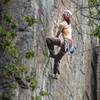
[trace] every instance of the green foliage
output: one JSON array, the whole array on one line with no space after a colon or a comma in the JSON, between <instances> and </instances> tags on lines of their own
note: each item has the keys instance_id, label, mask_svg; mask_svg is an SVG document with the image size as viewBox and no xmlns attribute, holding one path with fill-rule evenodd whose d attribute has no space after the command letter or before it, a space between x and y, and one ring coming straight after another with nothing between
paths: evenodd
<instances>
[{"instance_id":1,"label":"green foliage","mask_svg":"<svg viewBox=\"0 0 100 100\"><path fill-rule=\"evenodd\" d=\"M32 92L37 86L38 82L34 77L31 77L27 76L26 79L29 83L31 88L32 88Z\"/></svg>"},{"instance_id":2,"label":"green foliage","mask_svg":"<svg viewBox=\"0 0 100 100\"><path fill-rule=\"evenodd\" d=\"M13 83L8 84L9 89L16 89L17 87L17 86L16 82L11 82Z\"/></svg>"},{"instance_id":3,"label":"green foliage","mask_svg":"<svg viewBox=\"0 0 100 100\"><path fill-rule=\"evenodd\" d=\"M12 21L11 26L12 29L16 29L18 27L17 23L13 22Z\"/></svg>"},{"instance_id":4,"label":"green foliage","mask_svg":"<svg viewBox=\"0 0 100 100\"><path fill-rule=\"evenodd\" d=\"M26 79L28 82L32 82L31 81L33 78L34 77L27 76Z\"/></svg>"},{"instance_id":5,"label":"green foliage","mask_svg":"<svg viewBox=\"0 0 100 100\"><path fill-rule=\"evenodd\" d=\"M98 16L98 13L100 15L100 11L97 10L98 9L98 4L100 4L100 0L88 0L88 3L90 7L89 7L89 13L90 13L90 16L94 17L93 16ZM97 8L97 9L94 10L94 7ZM91 6L92 6L92 7ZM96 11L97 10L97 11Z\"/></svg>"},{"instance_id":6,"label":"green foliage","mask_svg":"<svg viewBox=\"0 0 100 100\"><path fill-rule=\"evenodd\" d=\"M3 93L2 100L11 100L11 97L11 96L13 96L8 93Z\"/></svg>"},{"instance_id":7,"label":"green foliage","mask_svg":"<svg viewBox=\"0 0 100 100\"><path fill-rule=\"evenodd\" d=\"M12 64L8 66L8 75L13 75L22 73L27 71L27 68L26 67L21 65L22 66L19 66L15 64Z\"/></svg>"},{"instance_id":8,"label":"green foliage","mask_svg":"<svg viewBox=\"0 0 100 100\"><path fill-rule=\"evenodd\" d=\"M94 18L98 17L99 19L100 13L100 12L96 12L91 9L89 12L89 16Z\"/></svg>"},{"instance_id":9,"label":"green foliage","mask_svg":"<svg viewBox=\"0 0 100 100\"><path fill-rule=\"evenodd\" d=\"M10 56L14 58L18 58L19 57L19 53L15 45L16 44L11 43L11 44L6 46L5 49L6 47L7 52L9 55Z\"/></svg>"},{"instance_id":10,"label":"green foliage","mask_svg":"<svg viewBox=\"0 0 100 100\"><path fill-rule=\"evenodd\" d=\"M88 2L89 6L95 6L93 7L89 7L89 18L90 17L89 21L89 25L93 27L94 27L95 24L96 28L96 29L91 31L94 31L90 34L95 37L99 37L100 39L100 26L98 26L98 24L94 19L94 18L99 18L100 14L100 11L97 9L99 9L98 4L100 4L100 0L88 0ZM91 19L92 17L93 19ZM94 10L94 8L95 8L95 9ZM98 19L98 20L99 20L100 19Z\"/></svg>"},{"instance_id":11,"label":"green foliage","mask_svg":"<svg viewBox=\"0 0 100 100\"><path fill-rule=\"evenodd\" d=\"M18 50L17 49L15 45L16 44L11 43L11 41L15 38L16 34L15 32L8 32L5 30L4 29L4 28L0 26L0 37L4 38L3 39L3 43L1 44L2 48L6 48L5 49L9 55L10 56L14 58L18 58L19 56Z\"/></svg>"},{"instance_id":12,"label":"green foliage","mask_svg":"<svg viewBox=\"0 0 100 100\"><path fill-rule=\"evenodd\" d=\"M42 96L49 96L49 93L46 91L41 91L40 94Z\"/></svg>"},{"instance_id":13,"label":"green foliage","mask_svg":"<svg viewBox=\"0 0 100 100\"><path fill-rule=\"evenodd\" d=\"M99 37L100 40L100 26L96 27L96 28L92 33L91 35L95 37Z\"/></svg>"},{"instance_id":14,"label":"green foliage","mask_svg":"<svg viewBox=\"0 0 100 100\"><path fill-rule=\"evenodd\" d=\"M90 16L94 16L95 14L95 12L91 10L89 11L90 15Z\"/></svg>"},{"instance_id":15,"label":"green foliage","mask_svg":"<svg viewBox=\"0 0 100 100\"><path fill-rule=\"evenodd\" d=\"M0 26L0 47L2 47L2 48L7 56L9 58L14 59L14 63L15 64L7 64L9 65L5 68L7 69L3 71L3 76L5 77L3 77L6 81L6 79L10 80L11 79L17 74L21 74L27 72L27 68L25 66L16 64L15 63L17 63L19 57L19 53L15 43L12 41L14 40L16 35L16 31L18 28L18 24L17 24L15 19L12 16L4 15L4 20L6 23L8 27L4 27ZM11 91L10 92L6 93L4 93L2 98L4 98L1 100L11 100L11 97L15 95L11 94L13 93L12 90L16 88L17 86L16 81L13 82L5 84L7 85L4 84L4 87L10 90L11 88ZM28 81L31 88L33 90L37 87L38 81L33 77L27 77L26 80ZM28 25L24 28L26 28L33 25L33 24L38 23L38 21L30 16L28 16L24 17L24 18ZM27 52L26 51L25 56L28 60L29 59L34 57L34 51L32 50ZM34 100L41 100L41 96L36 96ZM4 0L4 2L2 3L6 4L10 1L12 0ZM46 95L46 93L42 93L42 95ZM7 31L10 29L12 31Z\"/></svg>"},{"instance_id":16,"label":"green foliage","mask_svg":"<svg viewBox=\"0 0 100 100\"><path fill-rule=\"evenodd\" d=\"M100 0L88 0L89 5L92 6L95 4L99 4L100 2Z\"/></svg>"},{"instance_id":17,"label":"green foliage","mask_svg":"<svg viewBox=\"0 0 100 100\"><path fill-rule=\"evenodd\" d=\"M97 12L97 16L100 16L100 12Z\"/></svg>"},{"instance_id":18,"label":"green foliage","mask_svg":"<svg viewBox=\"0 0 100 100\"><path fill-rule=\"evenodd\" d=\"M24 18L25 20L28 24L28 26L32 26L33 24L38 23L38 20L37 20L30 16L25 16Z\"/></svg>"},{"instance_id":19,"label":"green foliage","mask_svg":"<svg viewBox=\"0 0 100 100\"><path fill-rule=\"evenodd\" d=\"M49 93L46 91L41 91L39 95L37 96L38 95L30 97L33 99L31 100L42 100L42 97L45 96L49 96Z\"/></svg>"},{"instance_id":20,"label":"green foliage","mask_svg":"<svg viewBox=\"0 0 100 100\"><path fill-rule=\"evenodd\" d=\"M89 26L93 26L94 20L90 19L88 23Z\"/></svg>"},{"instance_id":21,"label":"green foliage","mask_svg":"<svg viewBox=\"0 0 100 100\"><path fill-rule=\"evenodd\" d=\"M34 100L42 100L41 97L42 96L34 96L36 97L32 96L31 99Z\"/></svg>"},{"instance_id":22,"label":"green foliage","mask_svg":"<svg viewBox=\"0 0 100 100\"><path fill-rule=\"evenodd\" d=\"M30 86L32 89L33 91L35 89L38 83L39 82L35 79L34 79L30 81Z\"/></svg>"},{"instance_id":23,"label":"green foliage","mask_svg":"<svg viewBox=\"0 0 100 100\"><path fill-rule=\"evenodd\" d=\"M2 26L0 26L0 37L4 37L6 34L6 32Z\"/></svg>"},{"instance_id":24,"label":"green foliage","mask_svg":"<svg viewBox=\"0 0 100 100\"><path fill-rule=\"evenodd\" d=\"M3 92L2 99L3 100L12 100L11 97L15 96L13 93L9 92L5 92L4 94Z\"/></svg>"},{"instance_id":25,"label":"green foliage","mask_svg":"<svg viewBox=\"0 0 100 100\"><path fill-rule=\"evenodd\" d=\"M6 32L6 40L11 40L15 38L16 34L15 32Z\"/></svg>"},{"instance_id":26,"label":"green foliage","mask_svg":"<svg viewBox=\"0 0 100 100\"><path fill-rule=\"evenodd\" d=\"M4 19L9 25L9 27L10 25L12 29L16 29L18 26L18 24L16 22L12 17L13 16L4 15Z\"/></svg>"},{"instance_id":27,"label":"green foliage","mask_svg":"<svg viewBox=\"0 0 100 100\"><path fill-rule=\"evenodd\" d=\"M4 88L12 90L10 89L16 89L17 87L17 86L16 82L12 81L14 82L10 81L6 82L8 83L4 82L6 83L2 84L2 87L6 87Z\"/></svg>"},{"instance_id":28,"label":"green foliage","mask_svg":"<svg viewBox=\"0 0 100 100\"><path fill-rule=\"evenodd\" d=\"M25 53L25 58L29 59L34 57L34 51L32 50L33 51L29 51Z\"/></svg>"},{"instance_id":29,"label":"green foliage","mask_svg":"<svg viewBox=\"0 0 100 100\"><path fill-rule=\"evenodd\" d=\"M4 0L3 3L6 4L12 0Z\"/></svg>"},{"instance_id":30,"label":"green foliage","mask_svg":"<svg viewBox=\"0 0 100 100\"><path fill-rule=\"evenodd\" d=\"M4 28L0 26L0 37L3 37L3 39L8 41L13 39L14 37L15 39L16 33L14 32L8 32L5 30L4 29Z\"/></svg>"},{"instance_id":31,"label":"green foliage","mask_svg":"<svg viewBox=\"0 0 100 100\"><path fill-rule=\"evenodd\" d=\"M11 23L12 21L12 16L10 16L4 15L4 19L7 23Z\"/></svg>"}]
</instances>

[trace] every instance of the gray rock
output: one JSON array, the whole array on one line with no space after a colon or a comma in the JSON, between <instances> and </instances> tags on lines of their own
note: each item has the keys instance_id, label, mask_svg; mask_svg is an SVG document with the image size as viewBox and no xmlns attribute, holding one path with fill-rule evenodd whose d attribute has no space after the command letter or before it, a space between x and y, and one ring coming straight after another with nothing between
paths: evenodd
<instances>
[{"instance_id":1,"label":"gray rock","mask_svg":"<svg viewBox=\"0 0 100 100\"><path fill-rule=\"evenodd\" d=\"M66 54L61 61L60 67L60 71L61 73L58 79L59 80L54 80L47 76L51 73L53 68L53 59L49 58L48 56L48 52L45 40L47 35L48 36L55 36L56 32L57 32L58 24L60 21L63 10L68 8L72 10L72 12L74 12L78 9L74 8L77 6L74 3L69 0L12 0L7 4L2 6L2 16L0 12L0 19L1 19L3 15L7 14L13 16L16 20L19 25L19 27L24 27L27 23L23 20L23 16L25 16L30 15L39 20L39 23L36 24L29 28L25 31L21 32L19 31L17 32L17 36L15 40L17 46L20 53L19 63L25 65L28 69L28 73L23 75L24 77L29 76L35 74L37 81L38 79L38 84L37 88L33 91L30 88L26 90L23 89L18 86L18 88L13 92L17 95L11 100L31 100L31 96L39 96L41 91L46 91L50 94L47 96L42 97L42 100L87 100L83 98L86 96L85 91L87 91L89 99L90 100L92 100L93 94L91 80L94 84L93 80L93 71L91 66L92 58L92 48L91 39L89 34L90 30L89 26L85 25L83 25L88 23L88 19L84 17L80 14L81 11L74 14L72 21L73 29L73 35L75 39L76 53L71 56ZM26 60L23 55L24 55L26 51L30 51L28 50L34 50L35 54L34 58L29 60ZM83 7L84 6L88 3L87 0L77 0L78 5L82 3ZM6 62L0 54L1 59L0 60L0 65ZM2 18L2 21L0 20L1 24L5 26L5 24ZM1 5L0 7L0 11L1 13ZM71 98L69 95L72 94ZM1 96L3 94L1 93L0 93Z\"/></svg>"}]
</instances>

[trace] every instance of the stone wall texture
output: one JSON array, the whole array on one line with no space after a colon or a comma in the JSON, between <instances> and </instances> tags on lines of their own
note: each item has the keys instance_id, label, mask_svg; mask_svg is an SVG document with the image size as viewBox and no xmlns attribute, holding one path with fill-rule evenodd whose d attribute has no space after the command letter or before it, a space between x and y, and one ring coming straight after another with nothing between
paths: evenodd
<instances>
[{"instance_id":1,"label":"stone wall texture","mask_svg":"<svg viewBox=\"0 0 100 100\"><path fill-rule=\"evenodd\" d=\"M76 2L79 5L84 6L82 7L87 6L88 2L88 0L11 0L8 4L4 5L1 5L1 14L0 19L1 19L3 18L1 17L6 14L11 15L15 18L19 25L19 26L23 28L26 24L23 20L23 16L30 15L34 17L40 21L32 27L27 28L27 30L23 32L17 32L16 43L20 53L20 56L19 63L23 64L28 67L28 71L27 75L31 76L35 74L38 81L38 85L36 89L32 92L30 88L28 89L22 89L18 86L19 87L15 90L16 96L13 100L31 100L31 96L38 96L40 91L47 91L51 94L48 96L42 97L42 100L94 100L93 97L93 93L92 88L94 85L93 69L91 65L93 59L92 54L92 47L90 35L90 29L88 25L88 19L80 14L83 13L89 13L83 11L85 10L81 10L74 14L72 19L73 35L75 42L76 49L76 53L72 55L68 55L66 52L66 54L61 61L60 67L60 71L61 73L58 80L54 80L49 77L48 78L48 73L52 72L53 64L53 59L49 58L48 53L48 51L45 39L46 39L46 36L55 36L55 35L57 31L58 25L61 19L62 12L66 9L68 9L72 11L72 12L76 12L78 10L78 6L74 3ZM33 49L35 53L34 59L26 60L23 55L25 52ZM3 57L1 57L0 61L1 59L0 65L4 64ZM0 21L4 26L3 20ZM2 0L0 0L1 3ZM25 74L24 77L26 76Z\"/></svg>"}]
</instances>

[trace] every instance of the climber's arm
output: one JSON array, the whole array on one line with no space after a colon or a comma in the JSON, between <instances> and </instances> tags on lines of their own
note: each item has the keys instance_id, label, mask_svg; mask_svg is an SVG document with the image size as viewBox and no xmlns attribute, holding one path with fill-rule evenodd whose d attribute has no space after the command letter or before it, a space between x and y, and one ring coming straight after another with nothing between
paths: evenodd
<instances>
[{"instance_id":1,"label":"climber's arm","mask_svg":"<svg viewBox=\"0 0 100 100\"><path fill-rule=\"evenodd\" d=\"M59 36L62 31L63 26L62 23L60 23L57 34L56 33L56 37L60 37Z\"/></svg>"},{"instance_id":2,"label":"climber's arm","mask_svg":"<svg viewBox=\"0 0 100 100\"><path fill-rule=\"evenodd\" d=\"M58 31L56 35L56 37L59 37L60 33L60 31Z\"/></svg>"}]
</instances>

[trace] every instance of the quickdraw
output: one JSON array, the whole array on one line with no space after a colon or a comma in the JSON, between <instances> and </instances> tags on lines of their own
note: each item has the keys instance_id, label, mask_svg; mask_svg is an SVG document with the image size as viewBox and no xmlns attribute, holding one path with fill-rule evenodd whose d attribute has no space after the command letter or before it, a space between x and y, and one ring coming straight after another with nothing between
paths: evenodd
<instances>
[{"instance_id":1,"label":"quickdraw","mask_svg":"<svg viewBox=\"0 0 100 100\"><path fill-rule=\"evenodd\" d=\"M66 52L68 52L68 54L74 54L76 50L76 48L67 41L65 39L64 43L64 47Z\"/></svg>"}]
</instances>

